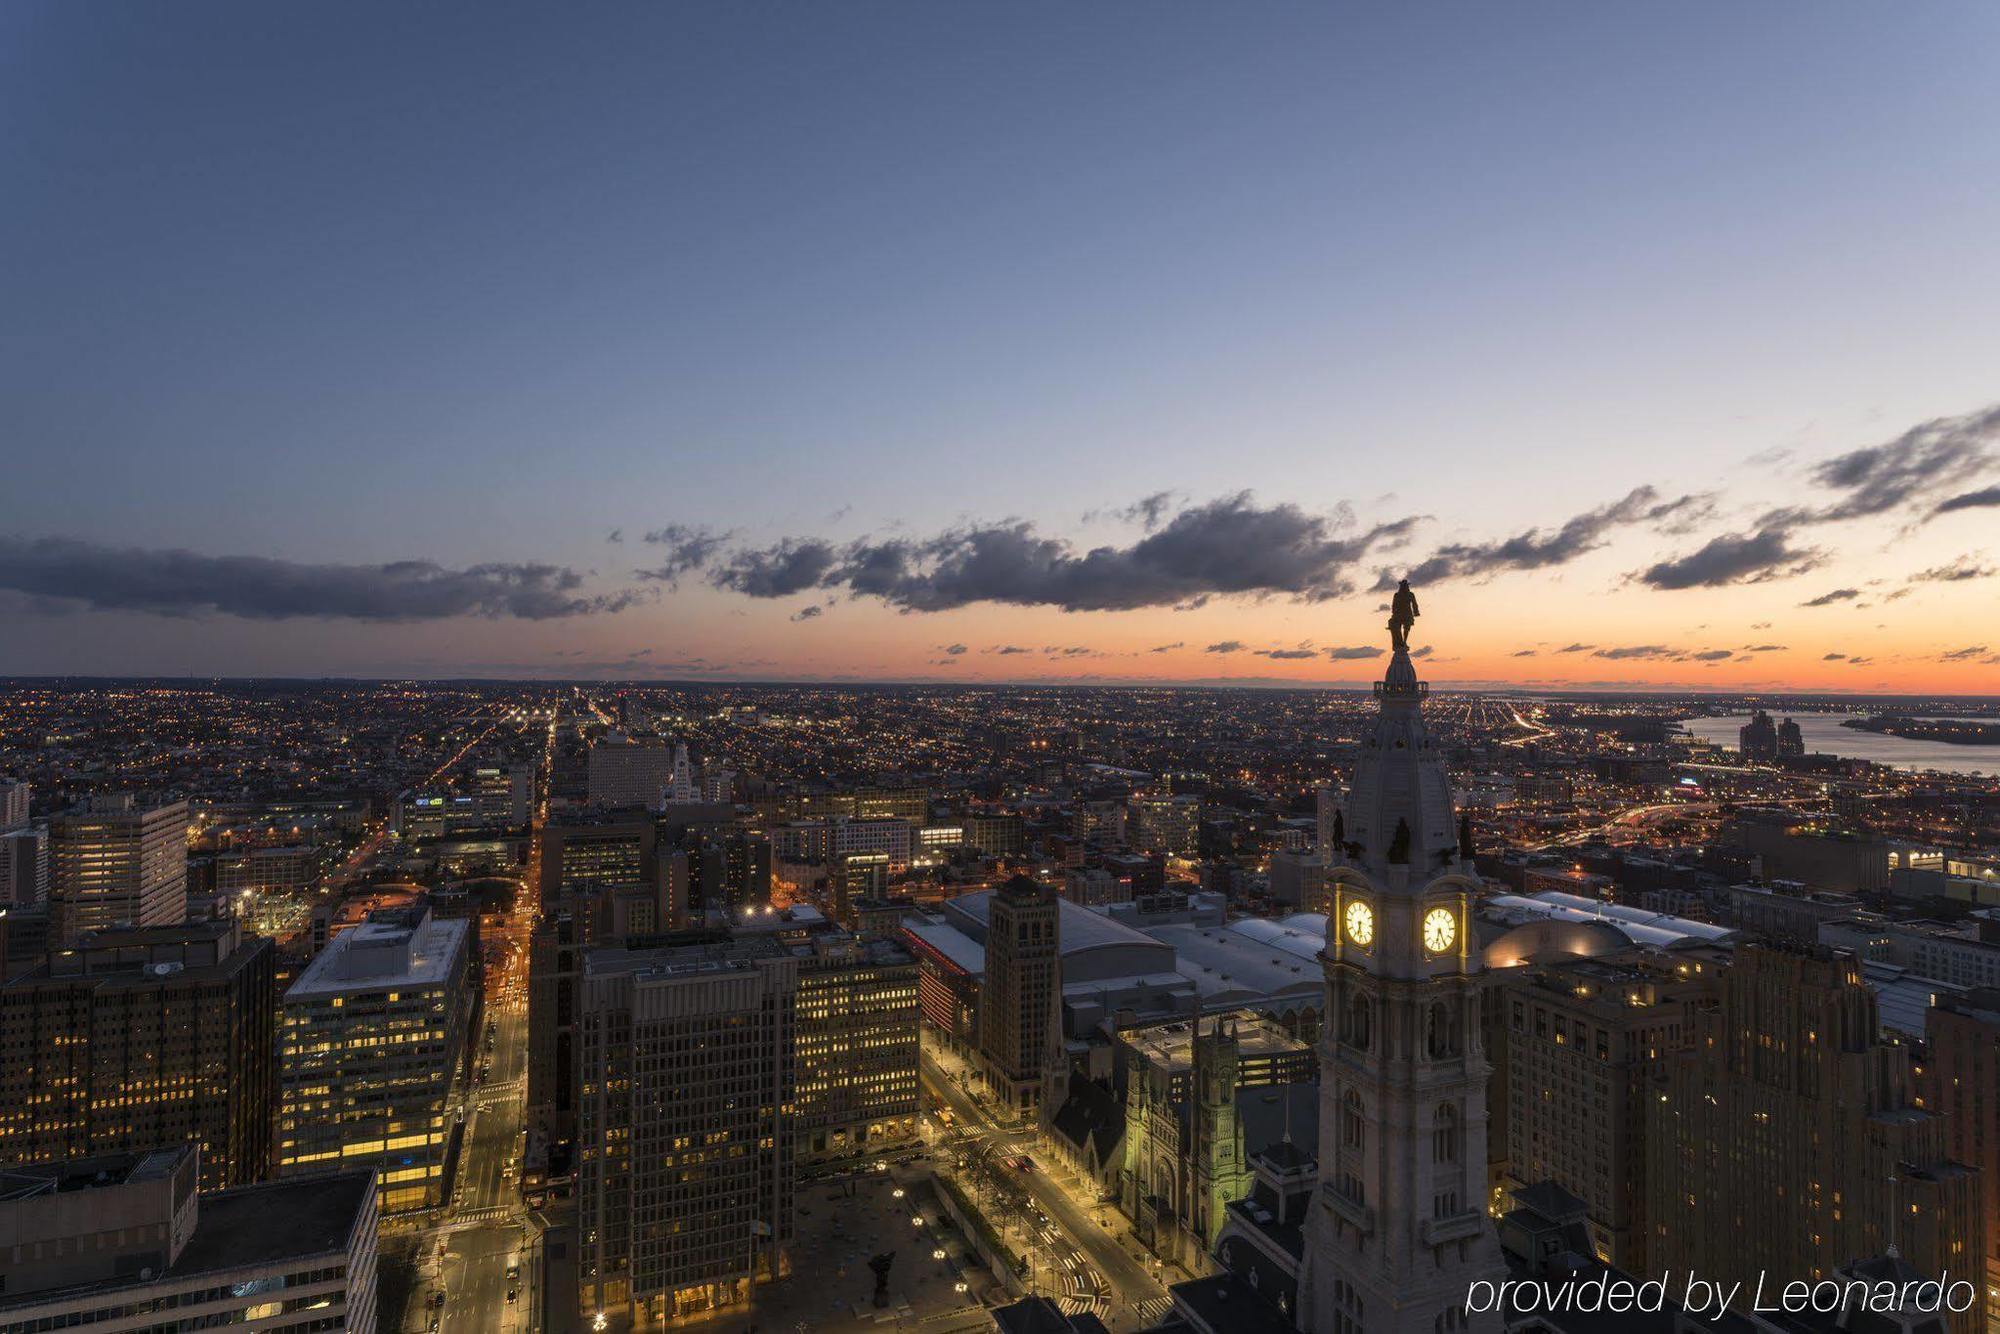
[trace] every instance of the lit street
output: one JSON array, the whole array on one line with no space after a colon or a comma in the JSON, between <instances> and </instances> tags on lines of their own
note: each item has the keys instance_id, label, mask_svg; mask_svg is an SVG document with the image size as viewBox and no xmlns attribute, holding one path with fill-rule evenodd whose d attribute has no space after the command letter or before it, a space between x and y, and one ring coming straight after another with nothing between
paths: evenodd
<instances>
[{"instance_id":1,"label":"lit street","mask_svg":"<svg viewBox=\"0 0 2000 1334\"><path fill-rule=\"evenodd\" d=\"M1062 1300L1066 1308L1092 1307L1114 1329L1138 1329L1156 1319L1167 1298L1154 1261L1132 1251L1121 1214L1091 1197L1080 1197L1047 1154L1035 1152L1035 1133L1029 1129L1011 1129L998 1123L984 1104L963 1088L953 1074L965 1068L949 1058L937 1059L927 1044L923 1071L932 1106L948 1108L964 1129L940 1146L965 1151L984 1144L1001 1154L1029 1154L1036 1165L1034 1171L1018 1172L1014 1176L1047 1223L1036 1217L999 1219L1033 1237L1034 1289ZM1098 1295L1099 1301L1080 1298L1073 1284L1063 1281L1068 1273L1078 1273ZM1166 1281L1176 1281L1182 1276L1174 1272Z\"/></svg>"}]
</instances>

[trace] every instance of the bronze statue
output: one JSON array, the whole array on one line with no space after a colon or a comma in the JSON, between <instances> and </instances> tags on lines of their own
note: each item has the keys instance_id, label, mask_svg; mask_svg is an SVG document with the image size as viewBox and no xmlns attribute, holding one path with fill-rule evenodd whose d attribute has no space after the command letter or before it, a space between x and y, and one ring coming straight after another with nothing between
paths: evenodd
<instances>
[{"instance_id":1,"label":"bronze statue","mask_svg":"<svg viewBox=\"0 0 2000 1334\"><path fill-rule=\"evenodd\" d=\"M1388 624L1394 651L1400 653L1408 650L1407 634L1420 612L1417 601L1407 579L1402 579L1392 599L1390 618Z\"/></svg>"},{"instance_id":2,"label":"bronze statue","mask_svg":"<svg viewBox=\"0 0 2000 1334\"><path fill-rule=\"evenodd\" d=\"M869 1269L873 1272L876 1282L872 1300L874 1307L881 1308L888 1306L888 1280L896 1253L891 1251L874 1255L868 1262Z\"/></svg>"}]
</instances>

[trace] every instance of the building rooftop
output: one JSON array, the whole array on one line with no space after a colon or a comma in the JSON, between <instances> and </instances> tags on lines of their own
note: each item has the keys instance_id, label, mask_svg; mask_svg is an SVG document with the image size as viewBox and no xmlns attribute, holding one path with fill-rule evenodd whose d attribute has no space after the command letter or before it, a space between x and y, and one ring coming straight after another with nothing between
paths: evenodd
<instances>
[{"instance_id":1,"label":"building rooftop","mask_svg":"<svg viewBox=\"0 0 2000 1334\"><path fill-rule=\"evenodd\" d=\"M448 981L466 949L470 928L468 920L435 918L422 903L374 912L360 925L335 936L286 993L286 1001L378 990L392 986L436 986Z\"/></svg>"},{"instance_id":2,"label":"building rooftop","mask_svg":"<svg viewBox=\"0 0 2000 1334\"><path fill-rule=\"evenodd\" d=\"M300 1176L203 1195L199 1198L200 1219L194 1235L171 1272L178 1274L260 1265L280 1260L346 1251L373 1185L373 1171L359 1170Z\"/></svg>"}]
</instances>

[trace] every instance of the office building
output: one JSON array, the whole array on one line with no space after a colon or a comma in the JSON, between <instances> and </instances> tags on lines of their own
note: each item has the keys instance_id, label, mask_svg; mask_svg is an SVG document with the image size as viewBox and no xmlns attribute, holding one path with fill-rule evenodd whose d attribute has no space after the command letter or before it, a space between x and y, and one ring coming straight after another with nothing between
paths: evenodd
<instances>
[{"instance_id":1,"label":"office building","mask_svg":"<svg viewBox=\"0 0 2000 1334\"><path fill-rule=\"evenodd\" d=\"M1990 1293L2000 1289L2000 990L1982 989L1963 996L1942 997L1926 1012L1929 1059L1923 1082L1925 1107L1944 1116L1949 1155L1978 1171L1980 1213L1983 1221L1985 1284Z\"/></svg>"},{"instance_id":2,"label":"office building","mask_svg":"<svg viewBox=\"0 0 2000 1334\"><path fill-rule=\"evenodd\" d=\"M478 822L483 829L516 828L529 823L534 771L531 765L481 766L474 771L470 785Z\"/></svg>"},{"instance_id":3,"label":"office building","mask_svg":"<svg viewBox=\"0 0 2000 1334\"><path fill-rule=\"evenodd\" d=\"M1268 863L1268 889L1271 900L1283 910L1295 912L1324 912L1326 907L1326 855L1320 848L1307 850L1273 852Z\"/></svg>"},{"instance_id":4,"label":"office building","mask_svg":"<svg viewBox=\"0 0 2000 1334\"><path fill-rule=\"evenodd\" d=\"M379 1175L382 1212L394 1213L437 1205L443 1197L443 1171L471 1056L470 1038L478 1006L478 981L471 921L437 918L422 901L408 907L371 913L365 922L334 937L285 994L282 1012L278 1168L287 1175L339 1166L374 1168Z\"/></svg>"},{"instance_id":5,"label":"office building","mask_svg":"<svg viewBox=\"0 0 2000 1334\"><path fill-rule=\"evenodd\" d=\"M783 1273L791 1229L797 1127L792 1110L800 962L791 947L768 935L751 938L645 950L599 949L589 954L578 989L578 1279L583 1318L614 1312L655 1323L742 1305L753 1284Z\"/></svg>"},{"instance_id":6,"label":"office building","mask_svg":"<svg viewBox=\"0 0 2000 1334\"><path fill-rule=\"evenodd\" d=\"M642 812L593 814L546 823L540 832L538 902L543 911L574 905L580 899L631 891L650 892L658 887L658 820Z\"/></svg>"},{"instance_id":7,"label":"office building","mask_svg":"<svg viewBox=\"0 0 2000 1334\"><path fill-rule=\"evenodd\" d=\"M1593 1253L1628 1271L1646 1272L1646 1098L1668 1062L1693 1041L1699 1014L1715 1002L1720 969L1706 959L1633 951L1594 958L1560 958L1529 963L1502 973L1492 999L1502 1031L1495 1040L1496 1091L1506 1099L1494 1124L1505 1128L1506 1189L1553 1180L1586 1203Z\"/></svg>"},{"instance_id":8,"label":"office building","mask_svg":"<svg viewBox=\"0 0 2000 1334\"><path fill-rule=\"evenodd\" d=\"M31 788L28 783L0 778L0 831L12 830L28 825L31 801Z\"/></svg>"},{"instance_id":9,"label":"office building","mask_svg":"<svg viewBox=\"0 0 2000 1334\"><path fill-rule=\"evenodd\" d=\"M1777 729L1768 713L1760 709L1755 712L1749 721L1739 729L1739 752L1746 759L1770 760L1775 758L1777 753Z\"/></svg>"},{"instance_id":10,"label":"office building","mask_svg":"<svg viewBox=\"0 0 2000 1334\"><path fill-rule=\"evenodd\" d=\"M658 808L674 783L676 753L657 739L634 739L615 733L595 741L589 748L587 766L587 797L590 804L614 807L638 806Z\"/></svg>"},{"instance_id":11,"label":"office building","mask_svg":"<svg viewBox=\"0 0 2000 1334\"><path fill-rule=\"evenodd\" d=\"M1647 1261L1654 1270L1695 1271L1720 1282L1755 1284L1760 1273L1781 1274L1807 1281L1826 1278L1855 1257L1882 1256L1892 1246L1923 1274L1978 1275L1985 1262L1985 1227L1976 1172L1951 1157L1944 1120L1918 1100L1907 1047L1881 1037L1877 1000L1854 956L1821 948L1750 944L1739 946L1722 982L1720 1006L1703 1016L1694 1045L1673 1060L1647 1109ZM1983 1289L1974 1311L1946 1318L1955 1334L1984 1331Z\"/></svg>"},{"instance_id":12,"label":"office building","mask_svg":"<svg viewBox=\"0 0 2000 1334\"><path fill-rule=\"evenodd\" d=\"M1025 849L1025 828L1021 815L1010 813L997 814L970 814L959 820L965 846L986 856L1016 856Z\"/></svg>"},{"instance_id":13,"label":"office building","mask_svg":"<svg viewBox=\"0 0 2000 1334\"><path fill-rule=\"evenodd\" d=\"M271 1173L272 1123L277 1091L273 1028L277 999L273 942L243 935L234 921L97 931L0 987L0 1155L11 1164L151 1149L188 1140L201 1145L203 1186L217 1190L263 1180Z\"/></svg>"},{"instance_id":14,"label":"office building","mask_svg":"<svg viewBox=\"0 0 2000 1334\"><path fill-rule=\"evenodd\" d=\"M800 955L797 997L795 1084L796 1133L799 1156L841 1156L889 1141L914 1139L919 1108L919 1012L917 960L901 945L889 940L840 935L816 938Z\"/></svg>"},{"instance_id":15,"label":"office building","mask_svg":"<svg viewBox=\"0 0 2000 1334\"><path fill-rule=\"evenodd\" d=\"M201 1194L199 1152L191 1143L157 1149L0 1170L0 1330L27 1332L83 1327L106 1334L248 1325L281 1334L333 1330L373 1331L377 1320L377 1220L375 1178L366 1171L345 1171Z\"/></svg>"},{"instance_id":16,"label":"office building","mask_svg":"<svg viewBox=\"0 0 2000 1334\"><path fill-rule=\"evenodd\" d=\"M49 861L47 828L39 826L27 826L0 832L0 907L31 907L46 902L49 889Z\"/></svg>"},{"instance_id":17,"label":"office building","mask_svg":"<svg viewBox=\"0 0 2000 1334\"><path fill-rule=\"evenodd\" d=\"M1134 796L1129 803L1128 836L1131 845L1141 851L1185 858L1195 856L1198 846L1202 808L1200 798L1187 794Z\"/></svg>"},{"instance_id":18,"label":"office building","mask_svg":"<svg viewBox=\"0 0 2000 1334\"><path fill-rule=\"evenodd\" d=\"M180 921L185 913L187 804L183 801L157 801L128 794L106 794L52 820L49 829L51 928L59 944L75 943L84 932L118 926L158 926Z\"/></svg>"},{"instance_id":19,"label":"office building","mask_svg":"<svg viewBox=\"0 0 2000 1334\"><path fill-rule=\"evenodd\" d=\"M984 1077L993 1095L1018 1114L1036 1115L1047 1093L1060 1106L1060 1096L1044 1087L1045 1080L1056 1074L1061 1050L1061 975L1058 898L1051 890L1024 876L1016 876L992 893L985 944L985 981L979 1005L979 1048Z\"/></svg>"}]
</instances>

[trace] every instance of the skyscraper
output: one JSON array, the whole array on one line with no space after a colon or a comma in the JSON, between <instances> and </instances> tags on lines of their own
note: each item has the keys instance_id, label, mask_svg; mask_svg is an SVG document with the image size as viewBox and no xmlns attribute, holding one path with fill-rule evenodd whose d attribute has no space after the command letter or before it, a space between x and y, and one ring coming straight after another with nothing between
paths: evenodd
<instances>
[{"instance_id":1,"label":"skyscraper","mask_svg":"<svg viewBox=\"0 0 2000 1334\"><path fill-rule=\"evenodd\" d=\"M1436 1334L1442 1330L1499 1327L1497 1314L1469 1314L1464 1306L1471 1281L1504 1277L1504 1264L1486 1208L1487 1061L1482 1045L1480 958L1470 941L1469 906L1479 881L1461 861L1448 777L1422 717L1423 686L1405 649L1398 647L1376 693L1381 709L1360 750L1344 813L1345 838L1359 850L1335 855L1328 873L1332 912L1326 949L1327 1017L1322 1052L1318 1199L1308 1215L1299 1327L1329 1334Z\"/></svg>"},{"instance_id":2,"label":"skyscraper","mask_svg":"<svg viewBox=\"0 0 2000 1334\"><path fill-rule=\"evenodd\" d=\"M800 960L797 997L795 1101L799 1155L839 1155L915 1134L919 1103L919 1040L918 970L915 958L897 942L840 935L822 937L798 952Z\"/></svg>"},{"instance_id":3,"label":"skyscraper","mask_svg":"<svg viewBox=\"0 0 2000 1334\"><path fill-rule=\"evenodd\" d=\"M1885 1256L1892 1247L1926 1276L1979 1280L1985 1263L1977 1174L1949 1157L1943 1118L1919 1105L1907 1049L1881 1036L1876 999L1855 958L1823 947L1741 945L1723 979L1721 1007L1704 1016L1695 1045L1672 1063L1656 1098L1648 1102L1648 1263L1656 1270L1695 1271L1721 1283L1754 1282L1762 1272L1805 1280L1828 1278L1847 1261ZM1945 1317L1958 1334L1983 1330L1984 1287L1981 1302L1969 1313Z\"/></svg>"},{"instance_id":4,"label":"skyscraper","mask_svg":"<svg viewBox=\"0 0 2000 1334\"><path fill-rule=\"evenodd\" d=\"M1978 1170L1985 1239L1984 1263L1988 1290L2000 1289L2000 991L1981 988L1963 996L1947 996L1926 1012L1926 1035L1930 1045L1925 1105L1945 1115L1950 1150L1953 1156Z\"/></svg>"},{"instance_id":5,"label":"skyscraper","mask_svg":"<svg viewBox=\"0 0 2000 1334\"><path fill-rule=\"evenodd\" d=\"M0 1161L18 1163L152 1149L190 1139L201 1145L202 1185L214 1190L263 1180L271 1173L272 1128L277 1089L273 1032L276 1004L275 953L271 940L242 934L234 921L97 931L0 989Z\"/></svg>"},{"instance_id":6,"label":"skyscraper","mask_svg":"<svg viewBox=\"0 0 2000 1334\"><path fill-rule=\"evenodd\" d=\"M745 1302L753 1284L781 1272L791 1231L796 1131L792 1105L799 961L785 945L767 937L636 951L605 949L590 953L578 991L578 1280L585 1316L620 1311L654 1323Z\"/></svg>"},{"instance_id":7,"label":"skyscraper","mask_svg":"<svg viewBox=\"0 0 2000 1334\"><path fill-rule=\"evenodd\" d=\"M1545 959L1501 973L1490 999L1497 1008L1504 1055L1505 1143L1508 1187L1516 1189L1554 1180L1588 1205L1587 1224L1596 1252L1629 1272L1647 1273L1645 1111L1655 1081L1674 1057L1694 1041L1699 1013L1714 1002L1720 967L1698 956L1682 956L1676 965L1635 950L1626 956Z\"/></svg>"},{"instance_id":8,"label":"skyscraper","mask_svg":"<svg viewBox=\"0 0 2000 1334\"><path fill-rule=\"evenodd\" d=\"M18 828L27 824L29 819L31 788L27 783L0 777L0 832Z\"/></svg>"},{"instance_id":9,"label":"skyscraper","mask_svg":"<svg viewBox=\"0 0 2000 1334\"><path fill-rule=\"evenodd\" d=\"M986 973L979 1006L979 1047L988 1087L1009 1107L1021 1115L1035 1113L1044 1099L1044 1079L1057 1069L1060 1053L1061 995L1058 898L1052 890L1025 876L1016 876L993 892L986 943Z\"/></svg>"},{"instance_id":10,"label":"skyscraper","mask_svg":"<svg viewBox=\"0 0 2000 1334\"><path fill-rule=\"evenodd\" d=\"M186 912L186 849L187 807L185 801L154 801L127 794L104 794L50 821L51 933L59 944L75 943L84 932L114 926L158 926L182 921Z\"/></svg>"}]
</instances>

